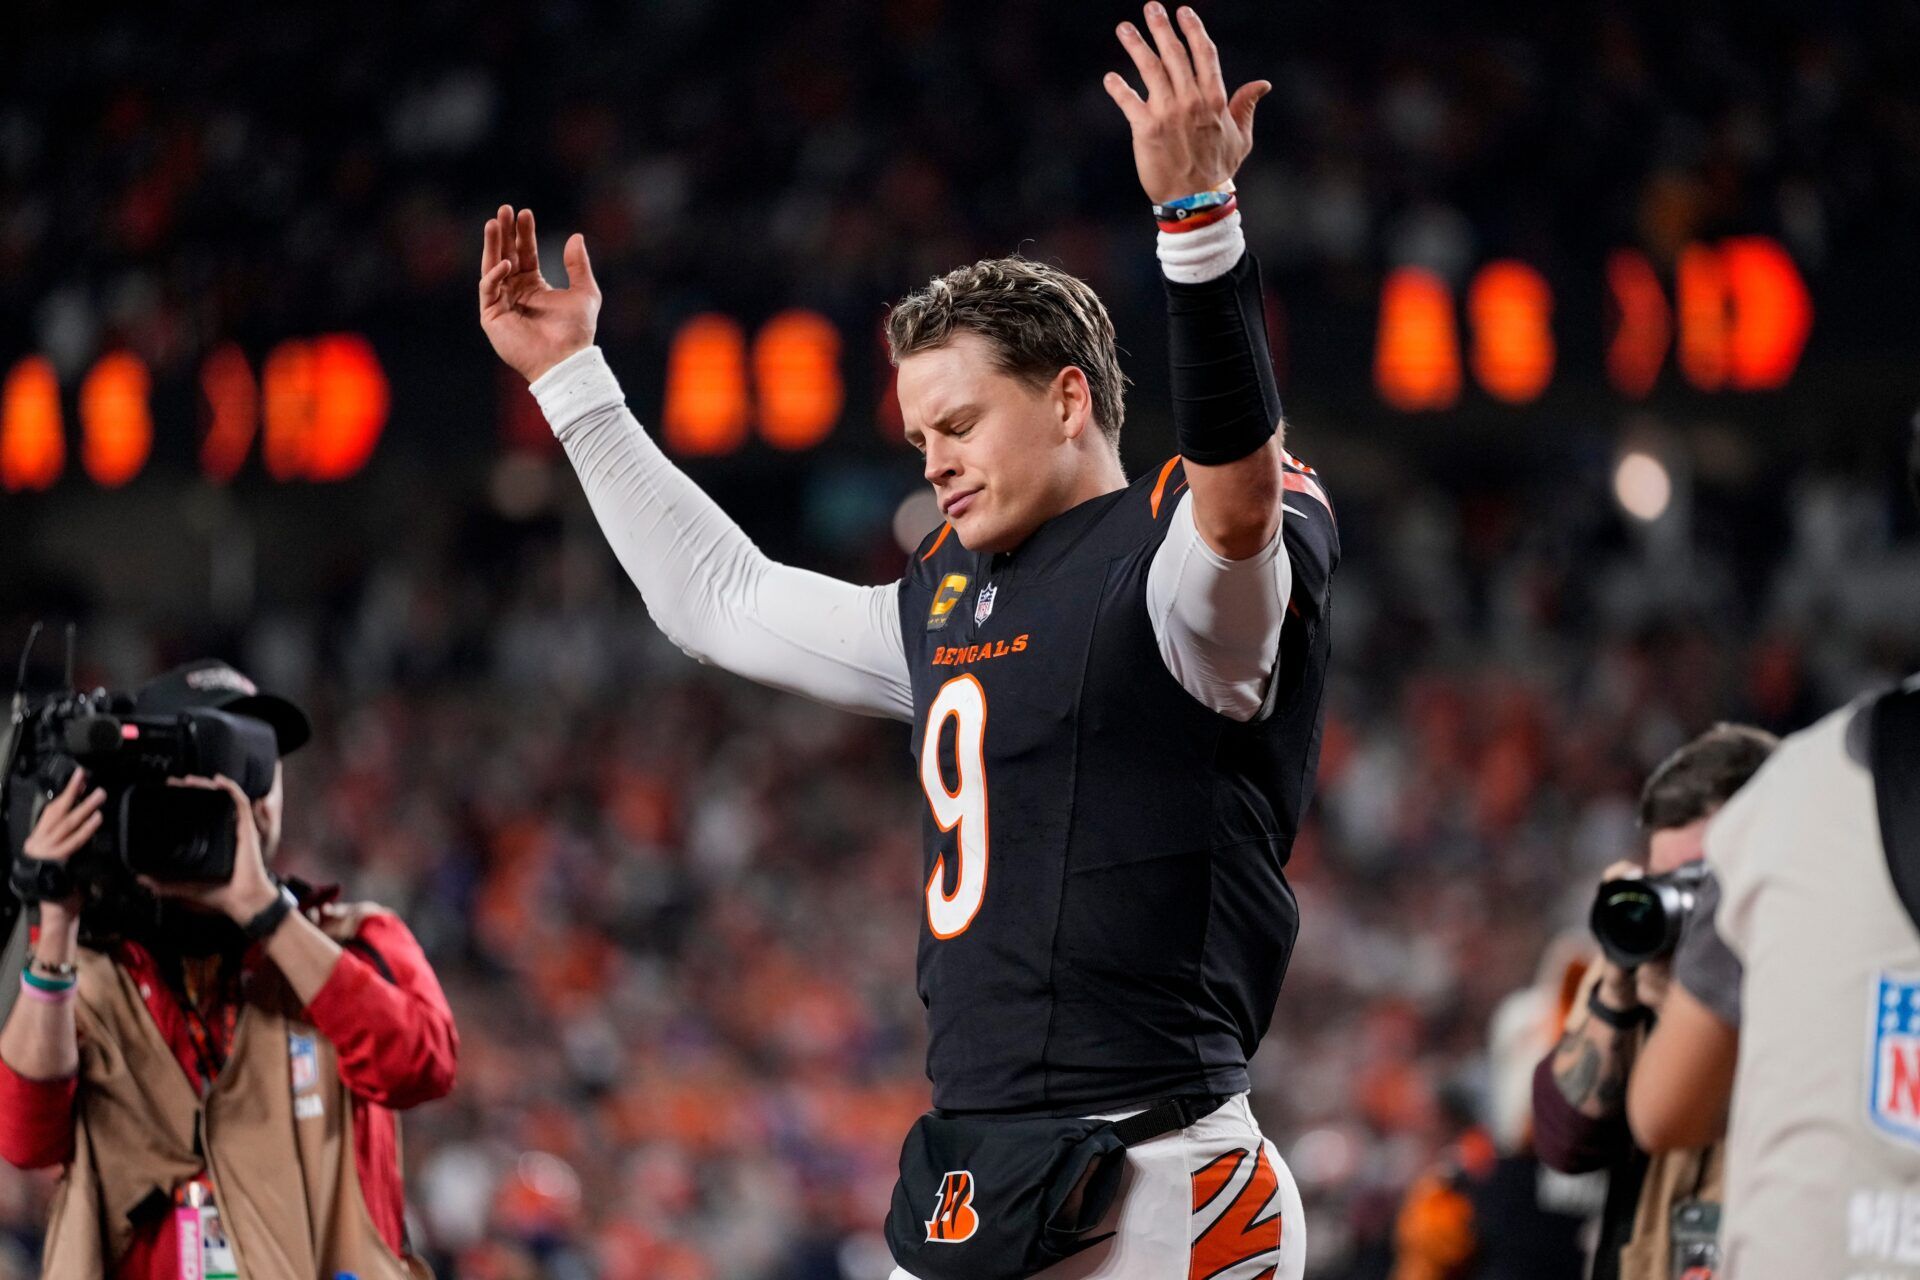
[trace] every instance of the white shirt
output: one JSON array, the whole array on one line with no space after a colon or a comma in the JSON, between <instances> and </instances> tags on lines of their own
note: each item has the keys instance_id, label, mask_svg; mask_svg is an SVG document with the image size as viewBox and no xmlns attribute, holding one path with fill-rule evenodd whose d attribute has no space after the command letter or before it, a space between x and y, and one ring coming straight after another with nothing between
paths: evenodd
<instances>
[{"instance_id":1,"label":"white shirt","mask_svg":"<svg viewBox=\"0 0 1920 1280\"><path fill-rule=\"evenodd\" d=\"M535 382L532 391L575 468L602 529L658 625L675 644L700 661L843 710L904 720L913 718L911 688L897 606L898 584L865 587L777 563L762 553L736 524L663 453L627 408L619 386L598 347L578 352ZM1206 545L1194 522L1190 492L1182 495L1148 574L1147 606L1163 660L1184 689L1212 709L1242 722L1260 715L1275 667L1293 572L1280 535L1248 560L1230 561Z\"/></svg>"},{"instance_id":2,"label":"white shirt","mask_svg":"<svg viewBox=\"0 0 1920 1280\"><path fill-rule=\"evenodd\" d=\"M530 389L574 466L602 529L662 631L692 657L770 686L856 713L912 720L912 694L897 606L898 584L864 587L777 563L761 553L731 519L665 456L637 422L600 350L593 346L570 357L539 378ZM1293 571L1279 529L1266 547L1246 560L1230 561L1207 545L1195 524L1191 492L1181 495L1148 573L1147 606L1162 659L1181 686L1204 705L1237 721L1261 716L1273 681ZM1161 237L1160 256L1169 278L1195 283L1222 275L1240 260L1244 244L1238 213L1199 232Z\"/></svg>"}]
</instances>

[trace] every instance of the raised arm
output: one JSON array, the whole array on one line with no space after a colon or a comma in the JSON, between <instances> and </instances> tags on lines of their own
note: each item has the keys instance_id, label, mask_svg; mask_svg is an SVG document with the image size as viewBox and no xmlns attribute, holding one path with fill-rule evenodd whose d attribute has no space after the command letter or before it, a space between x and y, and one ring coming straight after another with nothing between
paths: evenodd
<instances>
[{"instance_id":1,"label":"raised arm","mask_svg":"<svg viewBox=\"0 0 1920 1280\"><path fill-rule=\"evenodd\" d=\"M1178 10L1179 32L1161 3L1144 9L1150 39L1130 22L1117 31L1147 91L1144 99L1117 72L1107 75L1104 86L1129 121L1138 175L1161 228L1158 246L1167 288L1173 412L1189 493L1181 498L1149 579L1149 605L1162 654L1171 672L1194 697L1232 719L1252 720L1269 705L1294 576L1281 530L1286 484L1280 405L1267 343L1258 267L1246 250L1232 179L1251 150L1254 109L1271 84L1254 80L1228 95L1217 49L1191 7Z\"/></svg>"},{"instance_id":2,"label":"raised arm","mask_svg":"<svg viewBox=\"0 0 1920 1280\"><path fill-rule=\"evenodd\" d=\"M554 289L540 276L533 214L504 206L485 229L480 290L481 324L499 356L525 377L579 475L597 520L660 628L689 655L759 682L850 711L905 720L913 713L895 586L863 587L772 562L651 440L627 408L618 383L592 339L601 299L582 236L570 237L564 255L570 288Z\"/></svg>"}]
</instances>

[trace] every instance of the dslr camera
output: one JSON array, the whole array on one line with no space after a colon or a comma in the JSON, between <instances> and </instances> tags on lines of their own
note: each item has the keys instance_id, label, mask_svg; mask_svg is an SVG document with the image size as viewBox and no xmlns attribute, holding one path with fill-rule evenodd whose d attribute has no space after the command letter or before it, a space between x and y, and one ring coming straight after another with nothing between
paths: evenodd
<instances>
[{"instance_id":1,"label":"dslr camera","mask_svg":"<svg viewBox=\"0 0 1920 1280\"><path fill-rule=\"evenodd\" d=\"M168 785L173 777L226 775L252 800L266 796L272 788L279 751L274 728L258 719L200 706L162 714L137 714L133 696L99 689L84 693L70 687L34 701L17 692L0 752L0 812L8 842L11 897L31 901L81 894L87 901L118 897L138 889L137 876L172 882L224 883L232 875L237 837L234 805L226 793ZM86 768L90 784L106 790L102 824L88 844L62 865L23 857L21 851L47 801L68 783L77 768Z\"/></svg>"},{"instance_id":2,"label":"dslr camera","mask_svg":"<svg viewBox=\"0 0 1920 1280\"><path fill-rule=\"evenodd\" d=\"M1671 955L1678 944L1684 922L1694 908L1700 885L1710 872L1704 862L1698 860L1657 876L1608 880L1601 885L1589 917L1590 926L1606 957L1624 969L1631 969Z\"/></svg>"}]
</instances>

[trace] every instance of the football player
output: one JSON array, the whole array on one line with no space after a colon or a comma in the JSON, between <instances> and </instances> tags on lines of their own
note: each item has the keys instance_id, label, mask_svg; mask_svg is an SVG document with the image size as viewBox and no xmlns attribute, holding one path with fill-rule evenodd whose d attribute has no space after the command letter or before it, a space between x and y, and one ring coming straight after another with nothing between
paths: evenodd
<instances>
[{"instance_id":1,"label":"football player","mask_svg":"<svg viewBox=\"0 0 1920 1280\"><path fill-rule=\"evenodd\" d=\"M1021 257L982 261L939 277L895 306L887 322L904 422L945 517L893 585L862 587L774 563L667 458L635 419L594 339L600 296L581 235L565 243L566 290L542 279L532 213L504 207L485 225L479 296L481 324L499 356L525 377L581 480L602 528L661 629L697 659L837 708L912 722L916 774L926 796L918 984L930 1018L934 1120L1131 1117L1119 1195L1089 1174L1045 1210L1089 1215L1072 1256L1047 1277L1299 1277L1305 1229L1294 1181L1247 1107L1247 1062L1267 1028L1297 929L1297 904L1282 874L1317 768L1337 531L1320 479L1285 451L1257 267L1246 251L1232 178L1249 153L1262 80L1227 91L1218 53L1196 13L1152 4L1118 33L1146 92L1111 73L1105 87L1130 124L1135 162L1155 221L1169 307L1173 411L1181 454L1129 481L1118 454L1124 387L1112 324L1094 291L1065 272ZM932 1144L937 1183L898 1191L917 1213L897 1277L1031 1273L1034 1264L946 1264L1008 1229L1012 1191L984 1170L1006 1153L950 1154Z\"/></svg>"}]
</instances>

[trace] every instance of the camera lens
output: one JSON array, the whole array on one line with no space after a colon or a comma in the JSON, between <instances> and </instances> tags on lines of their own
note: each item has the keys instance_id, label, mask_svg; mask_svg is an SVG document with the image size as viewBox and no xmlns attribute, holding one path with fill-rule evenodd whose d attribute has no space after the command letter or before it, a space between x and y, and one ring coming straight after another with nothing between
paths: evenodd
<instances>
[{"instance_id":1,"label":"camera lens","mask_svg":"<svg viewBox=\"0 0 1920 1280\"><path fill-rule=\"evenodd\" d=\"M1667 916L1659 893L1640 880L1613 881L1604 887L1593 913L1593 930L1611 952L1617 951L1621 955L1640 958L1637 963L1660 954L1667 932Z\"/></svg>"}]
</instances>

